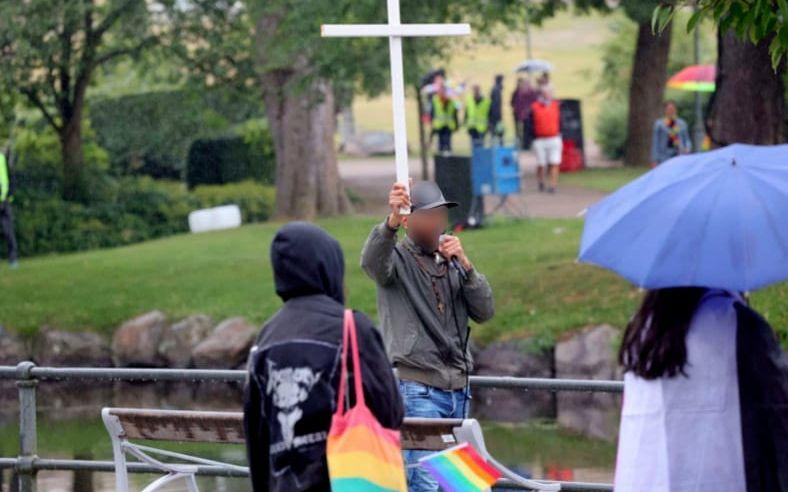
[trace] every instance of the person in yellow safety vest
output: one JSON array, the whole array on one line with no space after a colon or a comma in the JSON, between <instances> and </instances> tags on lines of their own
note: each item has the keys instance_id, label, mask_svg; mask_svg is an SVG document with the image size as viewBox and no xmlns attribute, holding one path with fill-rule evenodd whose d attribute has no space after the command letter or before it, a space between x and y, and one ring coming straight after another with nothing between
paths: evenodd
<instances>
[{"instance_id":1,"label":"person in yellow safety vest","mask_svg":"<svg viewBox=\"0 0 788 492\"><path fill-rule=\"evenodd\" d=\"M0 225L8 250L8 257L11 268L15 268L19 265L17 260L18 256L17 244L13 224L13 217L11 208L12 194L10 174L9 168L5 153L0 150ZM7 152L10 157L10 145Z\"/></svg>"},{"instance_id":2,"label":"person in yellow safety vest","mask_svg":"<svg viewBox=\"0 0 788 492\"><path fill-rule=\"evenodd\" d=\"M451 140L452 134L458 127L458 110L456 102L448 96L445 86L441 86L437 94L433 96L431 107L431 121L432 133L438 135L438 149L440 153L451 153Z\"/></svg>"},{"instance_id":3,"label":"person in yellow safety vest","mask_svg":"<svg viewBox=\"0 0 788 492\"><path fill-rule=\"evenodd\" d=\"M466 101L465 114L465 120L464 122L471 139L472 147L483 146L488 127L488 122L491 100L483 96L479 85L473 85L472 92L468 97Z\"/></svg>"}]
</instances>

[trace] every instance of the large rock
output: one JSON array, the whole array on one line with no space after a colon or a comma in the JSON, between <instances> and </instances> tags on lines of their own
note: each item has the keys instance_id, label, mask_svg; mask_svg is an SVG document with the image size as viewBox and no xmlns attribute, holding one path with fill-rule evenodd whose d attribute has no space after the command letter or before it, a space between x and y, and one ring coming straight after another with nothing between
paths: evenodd
<instances>
[{"instance_id":1,"label":"large rock","mask_svg":"<svg viewBox=\"0 0 788 492\"><path fill-rule=\"evenodd\" d=\"M478 375L550 378L553 374L553 356L550 350L540 349L529 340L516 340L491 343L476 355L475 368ZM508 422L519 422L532 418L551 418L555 416L555 397L553 393L545 391L527 391L520 389L478 388L473 393L473 412L475 416L488 420Z\"/></svg>"},{"instance_id":2,"label":"large rock","mask_svg":"<svg viewBox=\"0 0 788 492\"><path fill-rule=\"evenodd\" d=\"M99 367L112 367L111 351L108 342L99 334L92 332L72 332L53 329L46 327L40 331L36 341L34 358L39 365L50 366L76 366Z\"/></svg>"},{"instance_id":3,"label":"large rock","mask_svg":"<svg viewBox=\"0 0 788 492\"><path fill-rule=\"evenodd\" d=\"M213 326L213 321L208 315L198 314L186 318L166 328L163 334L157 351L167 367L176 368L186 368L193 367L192 352L196 346L208 337Z\"/></svg>"},{"instance_id":4,"label":"large rock","mask_svg":"<svg viewBox=\"0 0 788 492\"><path fill-rule=\"evenodd\" d=\"M555 361L556 377L574 379L595 379L608 380L621 378L621 372L617 363L615 348L619 331L608 324L587 328L567 339L558 343L555 348ZM558 420L559 424L588 436L609 440L616 438L620 416L621 399L619 394L580 392L558 392Z\"/></svg>"},{"instance_id":5,"label":"large rock","mask_svg":"<svg viewBox=\"0 0 788 492\"><path fill-rule=\"evenodd\" d=\"M247 357L256 335L256 329L240 316L226 320L219 324L208 337L195 348L192 354L195 366L199 368L212 368L233 369L239 366Z\"/></svg>"},{"instance_id":6,"label":"large rock","mask_svg":"<svg viewBox=\"0 0 788 492\"><path fill-rule=\"evenodd\" d=\"M615 346L619 331L611 325L603 325L586 328L570 338L559 342L555 348L555 362L556 376L560 378L613 379L621 378L621 375L616 361Z\"/></svg>"},{"instance_id":7,"label":"large rock","mask_svg":"<svg viewBox=\"0 0 788 492\"><path fill-rule=\"evenodd\" d=\"M0 365L16 365L20 362L29 359L30 355L24 342L19 338L11 333L1 325L0 327Z\"/></svg>"},{"instance_id":8,"label":"large rock","mask_svg":"<svg viewBox=\"0 0 788 492\"><path fill-rule=\"evenodd\" d=\"M115 332L112 343L113 360L116 366L123 367L160 367L164 365L163 360L159 355L158 349L167 321L166 316L160 311L156 310L144 314L126 322Z\"/></svg>"}]
</instances>

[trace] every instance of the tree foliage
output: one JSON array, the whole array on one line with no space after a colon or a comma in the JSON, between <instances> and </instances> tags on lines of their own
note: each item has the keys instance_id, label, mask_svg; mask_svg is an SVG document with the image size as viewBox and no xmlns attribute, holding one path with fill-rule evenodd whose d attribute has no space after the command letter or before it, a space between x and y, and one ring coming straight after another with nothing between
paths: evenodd
<instances>
[{"instance_id":1,"label":"tree foliage","mask_svg":"<svg viewBox=\"0 0 788 492\"><path fill-rule=\"evenodd\" d=\"M677 11L684 7L697 5L697 11L687 20L687 31L693 30L703 17L711 17L717 25L721 34L733 30L739 38L748 40L755 45L765 40L769 41L769 50L773 67L777 69L788 48L788 0L696 0L672 0L663 2L653 11L652 22L654 30L663 30Z\"/></svg>"},{"instance_id":2,"label":"tree foliage","mask_svg":"<svg viewBox=\"0 0 788 492\"><path fill-rule=\"evenodd\" d=\"M78 198L82 190L81 174L83 163L81 144L81 126L86 93L96 69L124 57L138 55L143 49L155 43L159 29L155 28L155 6L144 0L0 0L0 83L3 89L17 91L29 104L37 109L45 120L59 135L61 142L65 182L64 193L67 198Z\"/></svg>"},{"instance_id":3,"label":"tree foliage","mask_svg":"<svg viewBox=\"0 0 788 492\"><path fill-rule=\"evenodd\" d=\"M220 87L198 90L188 85L180 89L148 91L108 98L92 99L90 105L91 121L97 133L99 143L110 153L113 170L122 174L138 173L161 177L180 179L185 168L186 156L190 145L195 139L225 136L232 132L233 127L250 119L262 117L262 106L259 96L251 97L227 87Z\"/></svg>"},{"instance_id":4,"label":"tree foliage","mask_svg":"<svg viewBox=\"0 0 788 492\"><path fill-rule=\"evenodd\" d=\"M298 62L300 76L298 88L307 89L314 80L329 80L337 92L341 91L375 96L387 90L390 79L388 38L355 38L329 39L320 37L320 25L328 23L387 23L386 3L376 0L350 0L305 2L293 0L188 0L186 8L173 6L170 14L174 27L167 42L172 51L184 64L184 68L207 85L221 82L254 87L259 74L280 71L292 72ZM525 6L520 0L467 0L460 2L448 0L421 1L415 0L401 0L401 19L403 23L421 23L470 22L475 33L486 34L503 24L515 28L524 18ZM428 70L448 57L451 47L456 45L458 38L408 38L403 44L403 57L407 85L412 86ZM254 57L254 26L261 18L277 24L267 44L276 48L267 50L263 59ZM604 0L581 0L579 4L604 4ZM550 0L560 9L567 1Z\"/></svg>"}]
</instances>

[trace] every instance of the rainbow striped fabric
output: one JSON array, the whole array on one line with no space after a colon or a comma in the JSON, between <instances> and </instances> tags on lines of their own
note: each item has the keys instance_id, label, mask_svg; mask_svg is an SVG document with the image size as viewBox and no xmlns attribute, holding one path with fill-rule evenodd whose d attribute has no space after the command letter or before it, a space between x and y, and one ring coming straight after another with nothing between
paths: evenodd
<instances>
[{"instance_id":1,"label":"rainbow striped fabric","mask_svg":"<svg viewBox=\"0 0 788 492\"><path fill-rule=\"evenodd\" d=\"M481 492L490 489L497 481L501 477L501 473L495 468L485 461L469 443L464 443L438 453L420 459L419 462L422 467L426 468L437 481L445 492Z\"/></svg>"},{"instance_id":2,"label":"rainbow striped fabric","mask_svg":"<svg viewBox=\"0 0 788 492\"><path fill-rule=\"evenodd\" d=\"M337 407L333 417L327 441L327 459L332 492L408 492L401 449L399 431L383 427L366 405L362 383L361 366L355 325L352 311L346 309L343 336L343 345L340 381L338 392ZM347 390L348 368L348 347L351 351L355 370L354 381L356 401L354 406L346 410L344 397Z\"/></svg>"},{"instance_id":3,"label":"rainbow striped fabric","mask_svg":"<svg viewBox=\"0 0 788 492\"><path fill-rule=\"evenodd\" d=\"M383 428L375 419L367 407L357 407L348 411L340 421L335 417L327 443L327 453L332 492L402 492L407 491L400 441L399 432Z\"/></svg>"}]
</instances>

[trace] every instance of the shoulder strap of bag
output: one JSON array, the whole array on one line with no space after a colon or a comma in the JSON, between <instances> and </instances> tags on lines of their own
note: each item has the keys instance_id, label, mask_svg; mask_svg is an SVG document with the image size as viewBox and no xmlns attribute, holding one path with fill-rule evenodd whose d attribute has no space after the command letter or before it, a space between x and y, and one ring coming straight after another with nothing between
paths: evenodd
<instances>
[{"instance_id":1,"label":"shoulder strap of bag","mask_svg":"<svg viewBox=\"0 0 788 492\"><path fill-rule=\"evenodd\" d=\"M361 368L356 329L353 313L351 309L346 309L344 315L340 381L339 385L337 407L336 413L341 416L345 411L345 393L347 390L348 366L348 348L350 347L352 352L354 373L354 384L356 399L356 405L365 405L362 380Z\"/></svg>"}]
</instances>

